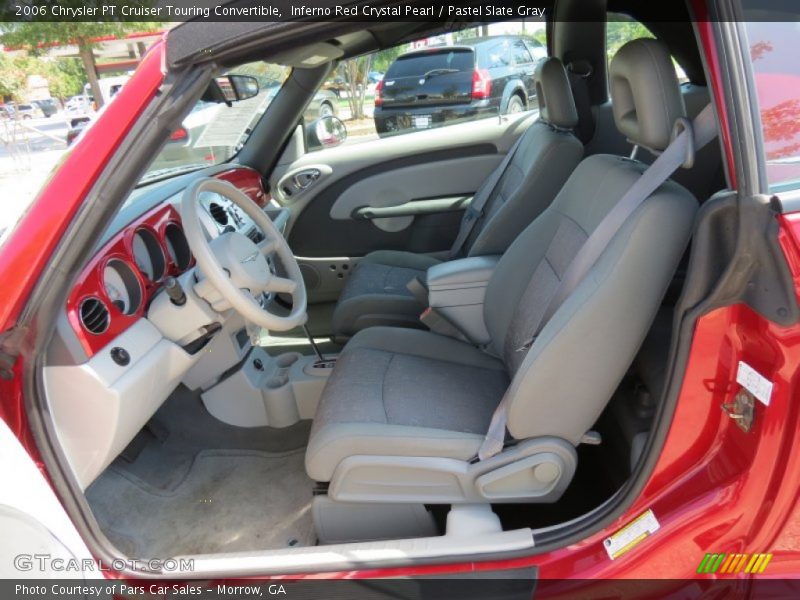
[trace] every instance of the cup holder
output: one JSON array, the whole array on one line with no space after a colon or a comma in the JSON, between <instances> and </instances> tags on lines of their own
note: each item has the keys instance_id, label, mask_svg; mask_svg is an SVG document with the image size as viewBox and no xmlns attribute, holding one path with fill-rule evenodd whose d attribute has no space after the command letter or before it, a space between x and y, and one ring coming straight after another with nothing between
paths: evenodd
<instances>
[{"instance_id":1,"label":"cup holder","mask_svg":"<svg viewBox=\"0 0 800 600\"><path fill-rule=\"evenodd\" d=\"M272 377L268 380L266 384L267 388L272 389L277 389L282 387L287 384L289 379L287 375L280 375Z\"/></svg>"},{"instance_id":2,"label":"cup holder","mask_svg":"<svg viewBox=\"0 0 800 600\"><path fill-rule=\"evenodd\" d=\"M288 368L297 362L300 358L300 354L296 353L287 353L277 356L275 360L276 366L280 369L284 369Z\"/></svg>"}]
</instances>

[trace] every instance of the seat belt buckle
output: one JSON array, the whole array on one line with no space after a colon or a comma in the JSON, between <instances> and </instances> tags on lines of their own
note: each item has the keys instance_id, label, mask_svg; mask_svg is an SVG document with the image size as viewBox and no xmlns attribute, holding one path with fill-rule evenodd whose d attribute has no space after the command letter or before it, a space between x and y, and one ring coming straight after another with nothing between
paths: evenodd
<instances>
[{"instance_id":1,"label":"seat belt buckle","mask_svg":"<svg viewBox=\"0 0 800 600\"><path fill-rule=\"evenodd\" d=\"M421 314L419 318L422 323L432 332L441 335L463 340L465 339L463 335L457 327L431 307L427 307Z\"/></svg>"}]
</instances>

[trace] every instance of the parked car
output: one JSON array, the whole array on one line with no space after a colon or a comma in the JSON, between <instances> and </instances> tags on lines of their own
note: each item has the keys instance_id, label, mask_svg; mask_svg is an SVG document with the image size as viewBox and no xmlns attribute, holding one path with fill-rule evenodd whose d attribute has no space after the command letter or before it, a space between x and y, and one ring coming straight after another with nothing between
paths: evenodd
<instances>
[{"instance_id":1,"label":"parked car","mask_svg":"<svg viewBox=\"0 0 800 600\"><path fill-rule=\"evenodd\" d=\"M8 102L0 107L1 112L1 118L30 120L36 118L43 118L45 113L37 106L33 104L18 104L14 102Z\"/></svg>"},{"instance_id":2,"label":"parked car","mask_svg":"<svg viewBox=\"0 0 800 600\"><path fill-rule=\"evenodd\" d=\"M338 116L338 110L337 97L332 91L326 90L319 90L315 95L304 112L304 117L307 123L320 118L330 116Z\"/></svg>"},{"instance_id":3,"label":"parked car","mask_svg":"<svg viewBox=\"0 0 800 600\"><path fill-rule=\"evenodd\" d=\"M394 61L376 87L374 117L376 129L380 136L415 129L428 129L460 121L467 121L495 114L522 112L532 105L536 95L533 79L536 62L546 55L546 49L537 42L517 36L496 36L463 40L456 45L440 46L413 51L400 56Z\"/></svg>"},{"instance_id":4,"label":"parked car","mask_svg":"<svg viewBox=\"0 0 800 600\"><path fill-rule=\"evenodd\" d=\"M68 123L68 127L66 135L66 142L69 147L89 124L92 119L88 116L84 116L82 117L75 117L70 119Z\"/></svg>"},{"instance_id":5,"label":"parked car","mask_svg":"<svg viewBox=\"0 0 800 600\"><path fill-rule=\"evenodd\" d=\"M337 147L334 126L323 150L309 155L300 138L302 113L335 63L440 32L437 22L258 22L244 28L198 20L179 23L155 42L117 99L99 113L0 242L0 575L32 581L2 583L22 595L280 596L320 598L599 599L701 599L800 598L800 181L792 163L800 154L800 64L797 60L796 20L757 0L752 22L724 19L729 2L664 0L670 21L649 20L654 38L626 39L608 65L586 78L594 136L586 146L569 130L576 120L563 63L572 57L606 65L608 15L599 9L587 22L585 0L559 0L546 98L565 102L538 119L522 114ZM262 99L221 101L211 118L216 142L229 150L209 164L186 163L151 180L147 167L193 108L208 110L203 88L212 70L263 63L272 56L293 61L291 76L265 111ZM332 332L330 303L339 300L362 323L352 339L319 347L297 331ZM430 305L421 316L380 327L388 306ZM502 206L530 207L522 232L510 239ZM654 18L647 2L614 2L638 21ZM531 162L536 191L511 198ZM692 85L679 86L672 61L680 61ZM552 149L566 147L577 163L553 159ZM468 252L456 252L465 234L473 233ZM490 248L486 234L507 237ZM285 583L289 592L265 592Z\"/></svg>"},{"instance_id":6,"label":"parked car","mask_svg":"<svg viewBox=\"0 0 800 600\"><path fill-rule=\"evenodd\" d=\"M69 113L86 113L94 111L94 100L93 96L87 96L82 94L71 97L65 104L65 110Z\"/></svg>"},{"instance_id":7,"label":"parked car","mask_svg":"<svg viewBox=\"0 0 800 600\"><path fill-rule=\"evenodd\" d=\"M20 104L16 106L16 110L19 114L21 119L25 119L44 118L44 111L37 105L32 103L30 104Z\"/></svg>"},{"instance_id":8,"label":"parked car","mask_svg":"<svg viewBox=\"0 0 800 600\"><path fill-rule=\"evenodd\" d=\"M58 104L55 99L51 98L45 98L47 99L36 100L31 103L39 107L45 117L49 118L58 112L59 108Z\"/></svg>"},{"instance_id":9,"label":"parked car","mask_svg":"<svg viewBox=\"0 0 800 600\"><path fill-rule=\"evenodd\" d=\"M348 84L345 78L340 75L336 75L325 82L322 89L333 93L335 97L339 98L342 92L347 90Z\"/></svg>"},{"instance_id":10,"label":"parked car","mask_svg":"<svg viewBox=\"0 0 800 600\"><path fill-rule=\"evenodd\" d=\"M128 75L118 76L98 79L98 83L104 103L108 102L116 96L131 77ZM88 83L84 85L83 97L92 97L92 101L93 103L92 90L92 85Z\"/></svg>"}]
</instances>

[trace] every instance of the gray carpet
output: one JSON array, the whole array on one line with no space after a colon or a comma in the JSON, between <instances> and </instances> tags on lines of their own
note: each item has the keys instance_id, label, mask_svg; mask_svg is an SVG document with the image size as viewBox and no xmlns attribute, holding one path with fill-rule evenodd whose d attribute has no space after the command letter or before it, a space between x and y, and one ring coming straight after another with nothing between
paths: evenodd
<instances>
[{"instance_id":1,"label":"gray carpet","mask_svg":"<svg viewBox=\"0 0 800 600\"><path fill-rule=\"evenodd\" d=\"M165 558L187 554L246 551L313 545L316 541L311 517L312 481L305 475L303 449L284 453L269 453L251 450L205 450L198 453L184 477L167 487L152 485L118 465L110 467L87 491L87 497L98 521L110 540L129 556L140 558L156 557Z\"/></svg>"},{"instance_id":2,"label":"gray carpet","mask_svg":"<svg viewBox=\"0 0 800 600\"><path fill-rule=\"evenodd\" d=\"M126 471L154 487L169 489L185 478L197 454L206 450L252 450L270 453L281 453L306 448L312 421L303 421L286 428L258 427L246 428L233 426L222 422L210 415L202 403L199 393L180 385L161 407L151 421L152 429L160 435L157 439L147 428L140 432L131 447L138 447L140 453L131 461L121 457L116 459L112 466ZM126 451L123 455L132 456L136 453Z\"/></svg>"},{"instance_id":3,"label":"gray carpet","mask_svg":"<svg viewBox=\"0 0 800 600\"><path fill-rule=\"evenodd\" d=\"M315 544L310 508L313 483L305 474L303 461L311 423L307 420L283 429L267 427L242 428L226 424L212 417L204 407L198 393L180 386L168 399L127 450L87 489L86 496L103 531L124 553L136 558L165 558L180 554L259 550L287 547L293 539L297 545Z\"/></svg>"}]
</instances>

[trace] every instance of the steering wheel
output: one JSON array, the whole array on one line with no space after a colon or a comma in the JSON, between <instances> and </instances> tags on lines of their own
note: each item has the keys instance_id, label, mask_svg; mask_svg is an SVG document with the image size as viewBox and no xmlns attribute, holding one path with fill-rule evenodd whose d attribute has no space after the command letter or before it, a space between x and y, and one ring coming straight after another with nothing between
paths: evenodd
<instances>
[{"instance_id":1,"label":"steering wheel","mask_svg":"<svg viewBox=\"0 0 800 600\"><path fill-rule=\"evenodd\" d=\"M183 194L180 207L183 226L189 246L203 275L228 304L253 324L274 331L285 331L306 323L307 296L300 268L288 244L269 216L246 195L230 183L214 178L202 178L191 184ZM227 232L208 242L200 218L200 195L205 192L216 193L231 201L245 212L267 237L260 245L239 232ZM289 316L278 315L261 306L256 299L263 292L291 294L293 306ZM266 257L276 254L289 277L278 277L272 273ZM207 297L216 309L218 303ZM202 295L199 284L195 289Z\"/></svg>"}]
</instances>

